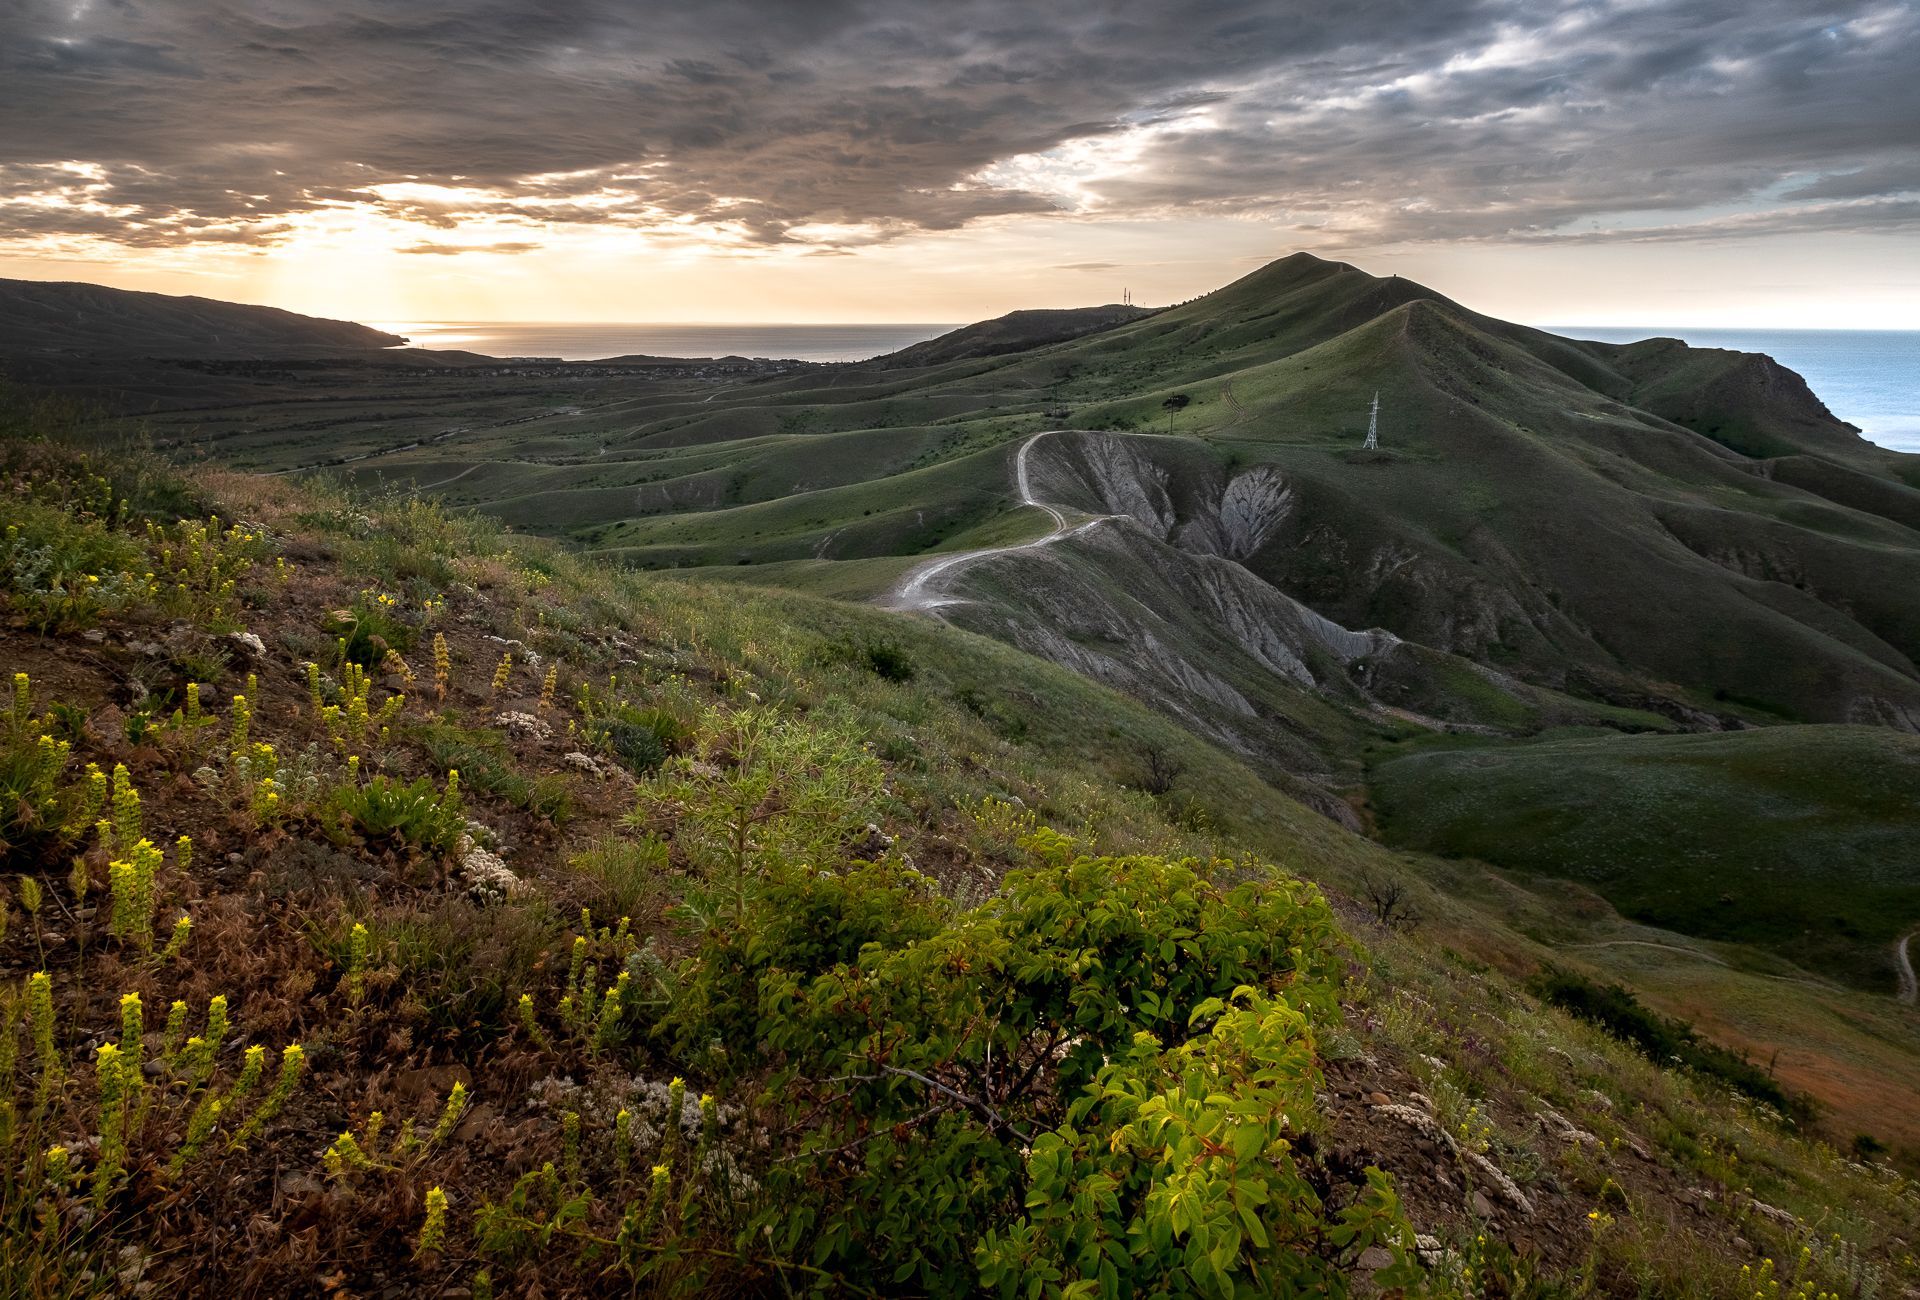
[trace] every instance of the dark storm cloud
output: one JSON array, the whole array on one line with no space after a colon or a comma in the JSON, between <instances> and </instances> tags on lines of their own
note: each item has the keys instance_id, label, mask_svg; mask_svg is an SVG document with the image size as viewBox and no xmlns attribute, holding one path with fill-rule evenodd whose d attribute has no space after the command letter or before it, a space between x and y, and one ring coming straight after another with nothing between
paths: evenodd
<instances>
[{"instance_id":1,"label":"dark storm cloud","mask_svg":"<svg viewBox=\"0 0 1920 1300\"><path fill-rule=\"evenodd\" d=\"M903 0L722 0L697 6L610 0L262 0L242 5L196 0L16 0L0 35L0 233L103 235L135 244L273 243L301 213L360 204L443 231L483 217L492 225L616 224L655 230L718 230L749 248L797 240L839 249L1003 215L1081 208L1115 214L1264 213L1345 241L1721 237L1793 228L1886 230L1913 223L1920 119L1920 20L1913 5L1714 0L1652 5L1614 0L1162 0L1129 2L972 0L935 7ZM1088 141L1124 144L1131 168L1073 176Z\"/></svg>"}]
</instances>

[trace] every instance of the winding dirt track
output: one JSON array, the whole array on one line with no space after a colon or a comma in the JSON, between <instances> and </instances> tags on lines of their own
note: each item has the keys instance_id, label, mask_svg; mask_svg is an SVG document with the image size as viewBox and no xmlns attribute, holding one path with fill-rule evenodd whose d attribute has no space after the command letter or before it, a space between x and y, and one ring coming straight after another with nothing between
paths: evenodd
<instances>
[{"instance_id":1,"label":"winding dirt track","mask_svg":"<svg viewBox=\"0 0 1920 1300\"><path fill-rule=\"evenodd\" d=\"M425 491L439 488L465 477L481 467L485 462L476 463L446 478L430 483L414 485L414 491Z\"/></svg>"},{"instance_id":2,"label":"winding dirt track","mask_svg":"<svg viewBox=\"0 0 1920 1300\"><path fill-rule=\"evenodd\" d=\"M1044 547L1064 538L1098 525L1109 516L1098 516L1075 525L1061 509L1034 496L1029 473L1029 454L1037 442L1061 430L1047 430L1033 435L1020 446L1015 458L1015 484L1021 505L1041 509L1051 517L1054 527L1046 535L1026 542L1004 546L980 548L946 555L919 565L909 571L883 603L893 608L907 610L929 610L959 602L958 598L940 594L934 580L985 557Z\"/></svg>"},{"instance_id":3,"label":"winding dirt track","mask_svg":"<svg viewBox=\"0 0 1920 1300\"><path fill-rule=\"evenodd\" d=\"M1893 947L1898 977L1897 1001L1913 1006L1920 1002L1920 980L1917 980L1910 954L1910 943L1919 930L1902 937Z\"/></svg>"}]
</instances>

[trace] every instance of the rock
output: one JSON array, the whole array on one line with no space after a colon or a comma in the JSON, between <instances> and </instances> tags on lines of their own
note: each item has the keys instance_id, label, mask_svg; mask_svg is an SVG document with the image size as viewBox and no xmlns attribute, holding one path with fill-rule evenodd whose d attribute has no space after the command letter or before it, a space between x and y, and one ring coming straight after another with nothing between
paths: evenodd
<instances>
[{"instance_id":1,"label":"rock","mask_svg":"<svg viewBox=\"0 0 1920 1300\"><path fill-rule=\"evenodd\" d=\"M1388 1106L1392 1104L1392 1099L1388 1094L1378 1091L1374 1091L1367 1094L1366 1100L1373 1106Z\"/></svg>"},{"instance_id":2,"label":"rock","mask_svg":"<svg viewBox=\"0 0 1920 1300\"><path fill-rule=\"evenodd\" d=\"M105 639L105 633L97 628L90 628L81 633L81 639L91 644L102 644Z\"/></svg>"},{"instance_id":3,"label":"rock","mask_svg":"<svg viewBox=\"0 0 1920 1300\"><path fill-rule=\"evenodd\" d=\"M394 1084L396 1092L402 1099L410 1101L430 1100L442 1103L456 1082L471 1088L473 1076L464 1065L451 1064L447 1065L404 1070L395 1075Z\"/></svg>"},{"instance_id":4,"label":"rock","mask_svg":"<svg viewBox=\"0 0 1920 1300\"><path fill-rule=\"evenodd\" d=\"M456 1144L463 1145L471 1143L482 1135L498 1119L498 1113L490 1104L482 1102L470 1105L451 1136Z\"/></svg>"},{"instance_id":5,"label":"rock","mask_svg":"<svg viewBox=\"0 0 1920 1300\"><path fill-rule=\"evenodd\" d=\"M861 836L848 845L847 852L855 860L876 861L894 844L893 838L887 835L874 823L868 823Z\"/></svg>"},{"instance_id":6,"label":"rock","mask_svg":"<svg viewBox=\"0 0 1920 1300\"><path fill-rule=\"evenodd\" d=\"M1482 1219L1489 1219L1494 1215L1495 1209L1491 1202L1482 1191L1476 1190L1472 1193L1471 1204L1474 1214Z\"/></svg>"},{"instance_id":7,"label":"rock","mask_svg":"<svg viewBox=\"0 0 1920 1300\"><path fill-rule=\"evenodd\" d=\"M1537 1116L1544 1130L1570 1144L1598 1147L1604 1145L1597 1136L1578 1128L1551 1107L1538 1111Z\"/></svg>"},{"instance_id":8,"label":"rock","mask_svg":"<svg viewBox=\"0 0 1920 1300\"><path fill-rule=\"evenodd\" d=\"M1529 1217L1535 1213L1531 1202L1514 1182L1490 1160L1474 1151L1462 1149L1459 1153L1466 1162L1491 1185L1494 1191L1503 1199Z\"/></svg>"},{"instance_id":9,"label":"rock","mask_svg":"<svg viewBox=\"0 0 1920 1300\"><path fill-rule=\"evenodd\" d=\"M245 630L228 633L228 639L249 656L256 658L264 658L268 652L264 641L256 634Z\"/></svg>"},{"instance_id":10,"label":"rock","mask_svg":"<svg viewBox=\"0 0 1920 1300\"><path fill-rule=\"evenodd\" d=\"M278 1181L278 1189L282 1195L292 1198L303 1198L320 1194L325 1190L318 1181L306 1174L298 1172L289 1172L282 1175Z\"/></svg>"},{"instance_id":11,"label":"rock","mask_svg":"<svg viewBox=\"0 0 1920 1300\"><path fill-rule=\"evenodd\" d=\"M1358 1261L1359 1268L1368 1274L1390 1266L1393 1261L1392 1253L1383 1246L1371 1246L1362 1252Z\"/></svg>"}]
</instances>

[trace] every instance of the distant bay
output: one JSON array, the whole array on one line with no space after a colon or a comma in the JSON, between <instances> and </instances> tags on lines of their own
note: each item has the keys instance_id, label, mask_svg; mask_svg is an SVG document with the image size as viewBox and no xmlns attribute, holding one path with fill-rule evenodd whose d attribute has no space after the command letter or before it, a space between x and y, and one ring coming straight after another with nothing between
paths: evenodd
<instances>
[{"instance_id":1,"label":"distant bay","mask_svg":"<svg viewBox=\"0 0 1920 1300\"><path fill-rule=\"evenodd\" d=\"M1675 337L1695 346L1764 353L1803 376L1813 390L1836 416L1860 427L1867 438L1883 446L1907 452L1920 452L1920 331L1780 330L1699 329L1679 327L1597 327L1556 325L1544 327L1570 337L1607 342L1629 342L1652 337Z\"/></svg>"},{"instance_id":2,"label":"distant bay","mask_svg":"<svg viewBox=\"0 0 1920 1300\"><path fill-rule=\"evenodd\" d=\"M948 324L848 324L844 325L477 322L382 322L374 327L403 336L415 347L470 351L497 357L546 357L570 360L592 360L629 355L673 357L718 357L732 355L758 358L828 362L862 360L903 348L957 328Z\"/></svg>"}]
</instances>

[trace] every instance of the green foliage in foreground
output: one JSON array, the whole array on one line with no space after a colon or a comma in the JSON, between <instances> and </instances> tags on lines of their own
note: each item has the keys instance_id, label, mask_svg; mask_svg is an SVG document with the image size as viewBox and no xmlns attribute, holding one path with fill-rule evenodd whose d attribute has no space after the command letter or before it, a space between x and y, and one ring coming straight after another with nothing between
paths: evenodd
<instances>
[{"instance_id":1,"label":"green foliage in foreground","mask_svg":"<svg viewBox=\"0 0 1920 1300\"><path fill-rule=\"evenodd\" d=\"M692 1066L719 1079L768 1056L782 1063L764 1089L792 1145L767 1170L767 1201L745 1224L743 1238L861 1285L959 1294L984 1281L1004 1294L1239 1295L1302 1287L1336 1293L1353 1252L1379 1241L1414 1279L1410 1235L1383 1181L1337 1215L1324 1205L1292 1158L1291 1139L1313 1109L1316 1027L1334 1021L1341 970L1332 916L1316 889L1255 864L1084 856L1065 838L1041 829L1024 843L1038 865L1010 874L996 899L953 917L922 876L893 864L856 865L839 875L801 867L775 871L736 918L709 927L664 1027Z\"/></svg>"},{"instance_id":2,"label":"green foliage in foreground","mask_svg":"<svg viewBox=\"0 0 1920 1300\"><path fill-rule=\"evenodd\" d=\"M651 1294L703 1294L772 1280L819 1294L1097 1296L1343 1294L1359 1253L1380 1246L1392 1262L1373 1274L1381 1284L1424 1287L1411 1228L1385 1175L1322 1193L1293 1152L1321 1086L1315 1034L1334 1023L1344 963L1331 913L1317 890L1258 863L1089 855L1064 836L1042 829L1024 839L1026 861L991 901L959 911L923 876L892 859L830 871L775 858L749 882L716 883L696 950L660 987L672 989L655 1014L635 997L646 963L634 950L598 1005L579 998L604 972L587 972L551 1017L522 1001L528 1037L549 1047L569 1035L597 1051L623 1041L629 1024L711 1091L696 1095L681 1078L598 1133L583 1112L570 1112L564 1155L473 1212L473 1240L483 1261L504 1273L554 1265L556 1250L606 1262ZM576 941L575 967L590 964L586 937ZM584 1155L610 1149L612 1167Z\"/></svg>"}]
</instances>

